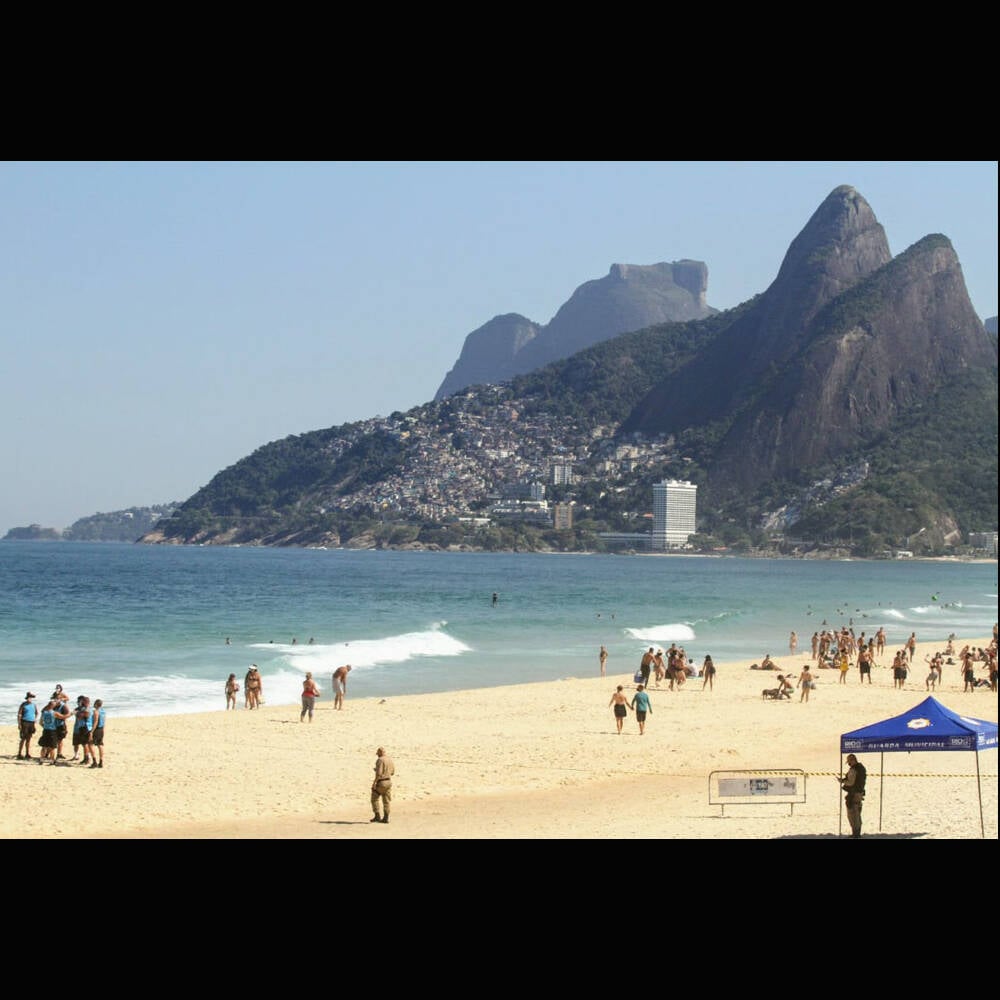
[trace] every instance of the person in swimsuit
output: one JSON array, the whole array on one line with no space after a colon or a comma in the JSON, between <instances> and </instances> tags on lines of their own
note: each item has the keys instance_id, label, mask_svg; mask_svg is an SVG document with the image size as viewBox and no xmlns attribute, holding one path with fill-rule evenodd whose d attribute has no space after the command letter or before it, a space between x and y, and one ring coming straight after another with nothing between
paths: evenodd
<instances>
[{"instance_id":1,"label":"person in swimsuit","mask_svg":"<svg viewBox=\"0 0 1000 1000\"><path fill-rule=\"evenodd\" d=\"M225 686L226 702L226 710L237 710L236 695L240 688L235 673L231 673L228 678Z\"/></svg>"},{"instance_id":2,"label":"person in swimsuit","mask_svg":"<svg viewBox=\"0 0 1000 1000\"><path fill-rule=\"evenodd\" d=\"M711 655L706 655L704 660L702 669L703 683L703 690L708 686L710 690L714 690L714 678L716 671Z\"/></svg>"},{"instance_id":3,"label":"person in swimsuit","mask_svg":"<svg viewBox=\"0 0 1000 1000\"><path fill-rule=\"evenodd\" d=\"M807 664L805 664L795 687L801 687L800 702L808 702L810 692L815 686L815 682Z\"/></svg>"},{"instance_id":4,"label":"person in swimsuit","mask_svg":"<svg viewBox=\"0 0 1000 1000\"><path fill-rule=\"evenodd\" d=\"M606 665L608 654L606 648L603 644L600 648L599 658L600 668L600 673L601 677L606 677Z\"/></svg>"},{"instance_id":5,"label":"person in swimsuit","mask_svg":"<svg viewBox=\"0 0 1000 1000\"><path fill-rule=\"evenodd\" d=\"M245 708L252 709L259 707L261 702L262 688L262 679L256 664L252 664L245 677Z\"/></svg>"},{"instance_id":6,"label":"person in swimsuit","mask_svg":"<svg viewBox=\"0 0 1000 1000\"><path fill-rule=\"evenodd\" d=\"M623 732L623 722L630 707L626 696L623 692L623 686L619 685L613 694L609 705L614 707L614 714L616 722L618 735Z\"/></svg>"},{"instance_id":7,"label":"person in swimsuit","mask_svg":"<svg viewBox=\"0 0 1000 1000\"><path fill-rule=\"evenodd\" d=\"M334 708L342 711L344 699L346 694L346 682L348 673L352 670L352 666L348 664L337 668L332 675L332 679L335 692L335 699Z\"/></svg>"}]
</instances>

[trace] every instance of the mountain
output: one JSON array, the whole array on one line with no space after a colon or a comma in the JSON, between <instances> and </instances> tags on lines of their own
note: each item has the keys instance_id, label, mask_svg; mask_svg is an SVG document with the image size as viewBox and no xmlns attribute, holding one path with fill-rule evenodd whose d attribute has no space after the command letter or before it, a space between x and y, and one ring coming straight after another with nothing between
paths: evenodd
<instances>
[{"instance_id":1,"label":"mountain","mask_svg":"<svg viewBox=\"0 0 1000 1000\"><path fill-rule=\"evenodd\" d=\"M114 512L100 512L77 520L64 531L52 528L43 528L37 524L26 527L12 528L0 541L26 539L34 540L71 541L134 542L151 530L157 522L171 515L181 503L175 502L168 504L147 506L138 506Z\"/></svg>"},{"instance_id":2,"label":"mountain","mask_svg":"<svg viewBox=\"0 0 1000 1000\"><path fill-rule=\"evenodd\" d=\"M229 544L601 549L600 532L640 531L652 503L652 484L665 478L687 479L699 485L697 544L707 549L786 545L872 555L897 547L942 553L959 548L970 531L995 530L997 519L997 340L973 312L955 250L944 235L928 235L894 258L872 209L856 190L844 185L830 193L790 246L771 286L736 308L695 320L661 323L618 335L496 386L483 384L404 412L295 436L265 445L216 476L143 539L148 542ZM555 466L572 468L575 483L547 487L546 497L576 505L571 531L507 522L503 500L530 486L555 482Z\"/></svg>"},{"instance_id":3,"label":"mountain","mask_svg":"<svg viewBox=\"0 0 1000 1000\"><path fill-rule=\"evenodd\" d=\"M995 336L998 332L998 317L994 316L986 319L984 325L987 331Z\"/></svg>"},{"instance_id":4,"label":"mountain","mask_svg":"<svg viewBox=\"0 0 1000 1000\"><path fill-rule=\"evenodd\" d=\"M794 477L797 470L830 461L862 441L872 441L946 379L995 364L996 354L969 300L957 256L946 236L929 235L893 260L883 230L863 196L846 185L831 192L790 247L776 279L752 309L711 344L698 358L651 390L622 425L622 433L678 433L692 426L715 424L725 427L710 477L734 490L753 489L776 477Z\"/></svg>"},{"instance_id":5,"label":"mountain","mask_svg":"<svg viewBox=\"0 0 1000 1000\"><path fill-rule=\"evenodd\" d=\"M471 385L502 383L620 334L668 321L684 321L709 316L717 311L706 304L707 268L703 262L685 260L649 265L612 264L607 276L580 285L547 325L540 325L516 313L497 316L467 336L459 359L445 377L435 396L436 402Z\"/></svg>"}]
</instances>

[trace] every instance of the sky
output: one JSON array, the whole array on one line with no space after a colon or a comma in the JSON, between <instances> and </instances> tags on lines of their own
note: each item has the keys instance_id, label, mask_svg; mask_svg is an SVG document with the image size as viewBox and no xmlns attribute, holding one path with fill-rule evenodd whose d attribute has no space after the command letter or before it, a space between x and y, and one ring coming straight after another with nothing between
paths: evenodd
<instances>
[{"instance_id":1,"label":"sky","mask_svg":"<svg viewBox=\"0 0 1000 1000\"><path fill-rule=\"evenodd\" d=\"M720 310L735 307L772 284L790 244L834 187L849 183L869 202L895 256L929 233L945 234L956 250L974 309L982 319L997 315L998 177L996 161L4 161L0 166L0 466L0 532L35 523L61 529L90 514L185 500L218 473L272 440L393 412L431 401L469 334L497 315L514 312L545 325L581 284L605 276L613 263L645 265L692 258L708 265L707 303Z\"/></svg>"}]
</instances>

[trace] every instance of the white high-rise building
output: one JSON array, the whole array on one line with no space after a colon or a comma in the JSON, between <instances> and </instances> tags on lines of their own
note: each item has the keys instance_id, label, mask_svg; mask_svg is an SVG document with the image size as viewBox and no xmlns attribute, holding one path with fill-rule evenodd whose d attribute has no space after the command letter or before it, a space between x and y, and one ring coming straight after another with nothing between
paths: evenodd
<instances>
[{"instance_id":1,"label":"white high-rise building","mask_svg":"<svg viewBox=\"0 0 1000 1000\"><path fill-rule=\"evenodd\" d=\"M680 547L686 544L690 536L696 532L696 502L697 486L687 481L673 480L666 480L653 484L653 523L651 547L654 551Z\"/></svg>"}]
</instances>

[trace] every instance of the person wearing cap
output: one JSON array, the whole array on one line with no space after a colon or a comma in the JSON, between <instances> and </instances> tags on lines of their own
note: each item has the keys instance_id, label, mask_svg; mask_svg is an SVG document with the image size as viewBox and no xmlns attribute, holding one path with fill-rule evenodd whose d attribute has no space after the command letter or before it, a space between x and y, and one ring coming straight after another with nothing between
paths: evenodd
<instances>
[{"instance_id":1,"label":"person wearing cap","mask_svg":"<svg viewBox=\"0 0 1000 1000\"><path fill-rule=\"evenodd\" d=\"M347 674L352 670L352 666L348 664L338 668L333 672L332 679L335 696L334 708L342 711L346 688Z\"/></svg>"},{"instance_id":2,"label":"person wearing cap","mask_svg":"<svg viewBox=\"0 0 1000 1000\"><path fill-rule=\"evenodd\" d=\"M245 676L244 684L245 698L245 707L251 710L260 706L262 702L262 678L257 664L251 664Z\"/></svg>"},{"instance_id":3,"label":"person wearing cap","mask_svg":"<svg viewBox=\"0 0 1000 1000\"><path fill-rule=\"evenodd\" d=\"M35 694L29 691L25 694L25 700L20 704L17 714L17 720L19 735L19 743L17 755L18 760L32 760L30 753L30 744L36 729L36 721L38 717L38 708L34 702Z\"/></svg>"},{"instance_id":4,"label":"person wearing cap","mask_svg":"<svg viewBox=\"0 0 1000 1000\"><path fill-rule=\"evenodd\" d=\"M845 792L845 802L848 818L852 831L851 837L857 839L861 837L862 821L862 807L865 793L866 777L866 768L858 760L854 754L849 754L846 759L849 769L842 783L842 788Z\"/></svg>"},{"instance_id":5,"label":"person wearing cap","mask_svg":"<svg viewBox=\"0 0 1000 1000\"><path fill-rule=\"evenodd\" d=\"M374 769L375 775L371 790L371 804L373 812L373 816L370 822L389 823L391 799L392 779L394 772L394 763L383 747L378 747L377 752L377 757ZM379 816L379 809L381 803L382 817Z\"/></svg>"}]
</instances>

